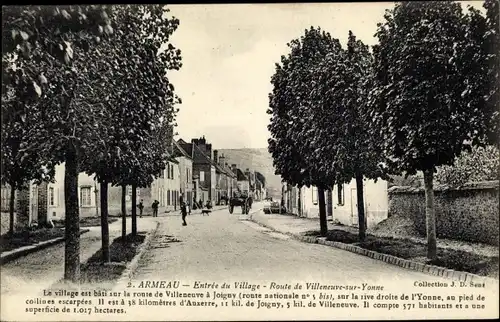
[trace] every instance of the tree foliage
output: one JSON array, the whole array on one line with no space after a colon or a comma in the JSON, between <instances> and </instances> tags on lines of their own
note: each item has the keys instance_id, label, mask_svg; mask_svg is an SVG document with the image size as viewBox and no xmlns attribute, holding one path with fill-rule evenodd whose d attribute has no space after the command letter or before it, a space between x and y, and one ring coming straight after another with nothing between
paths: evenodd
<instances>
[{"instance_id":1,"label":"tree foliage","mask_svg":"<svg viewBox=\"0 0 500 322\"><path fill-rule=\"evenodd\" d=\"M494 180L498 180L500 176L500 157L498 148L490 145L485 147L475 147L470 151L465 151L460 157L456 158L454 164L450 166L442 166L437 169L436 179L439 183L454 186L460 186L466 183L471 182Z\"/></svg>"},{"instance_id":2,"label":"tree foliage","mask_svg":"<svg viewBox=\"0 0 500 322\"><path fill-rule=\"evenodd\" d=\"M384 153L394 161L392 165L413 175L416 170L428 170L440 165L451 164L456 156L464 149L464 142L473 139L474 127L470 120L474 113L468 107L462 96L464 89L464 76L454 60L457 56L456 48L468 41L465 36L464 19L460 4L451 2L404 2L396 5L393 13L388 12L385 16L386 22L379 25L377 35L379 42L374 48L375 63L374 67L375 85L371 93L372 119L379 131L378 136L383 145Z\"/></svg>"},{"instance_id":3,"label":"tree foliage","mask_svg":"<svg viewBox=\"0 0 500 322\"><path fill-rule=\"evenodd\" d=\"M290 49L288 56L281 56L281 64L276 64L276 71L271 80L273 91L269 96L270 101L268 113L272 115L268 128L272 137L268 140L269 148L277 174L280 174L285 181L298 186L308 186L313 185L326 189L330 188L333 184L332 177L327 176L329 167L322 163L311 163L312 153L317 147L321 136L316 134L322 130L320 126L311 126L311 115L310 93L313 88L313 67L324 59L328 53L339 51L340 45L339 41L320 29L311 27L300 39L292 40L288 45Z\"/></svg>"}]
</instances>

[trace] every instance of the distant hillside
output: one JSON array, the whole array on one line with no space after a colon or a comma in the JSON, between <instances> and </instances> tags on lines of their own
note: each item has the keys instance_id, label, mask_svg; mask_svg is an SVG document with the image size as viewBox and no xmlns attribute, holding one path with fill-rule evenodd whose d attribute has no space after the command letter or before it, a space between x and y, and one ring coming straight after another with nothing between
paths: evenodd
<instances>
[{"instance_id":1,"label":"distant hillside","mask_svg":"<svg viewBox=\"0 0 500 322\"><path fill-rule=\"evenodd\" d=\"M273 160L271 155L266 148L255 149L245 148L243 149L217 149L219 154L219 155L224 154L228 163L231 164L237 164L240 169L244 170L247 168L260 172L266 177L266 187L280 191L281 191L281 177L274 174Z\"/></svg>"}]
</instances>

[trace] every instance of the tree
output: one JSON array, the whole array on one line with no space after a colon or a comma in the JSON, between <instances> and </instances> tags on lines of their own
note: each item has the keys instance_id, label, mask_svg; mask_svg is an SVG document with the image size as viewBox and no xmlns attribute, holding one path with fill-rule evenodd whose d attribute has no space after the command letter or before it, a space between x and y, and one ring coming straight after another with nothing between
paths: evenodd
<instances>
[{"instance_id":1,"label":"tree","mask_svg":"<svg viewBox=\"0 0 500 322\"><path fill-rule=\"evenodd\" d=\"M461 56L460 50L468 40L465 34L466 22L459 3L448 2L408 2L398 3L393 10L385 13L385 23L379 24L377 34L379 42L374 48L374 86L370 96L371 117L379 139L391 166L410 175L414 174L419 170L423 171L426 198L427 246L427 257L433 260L437 257L433 185L434 173L437 166L452 164L454 159L466 148L465 143L474 139L475 123L470 119L480 115L468 107L470 102L462 94L466 88L464 75L453 60Z\"/></svg>"},{"instance_id":2,"label":"tree","mask_svg":"<svg viewBox=\"0 0 500 322\"><path fill-rule=\"evenodd\" d=\"M269 150L273 158L276 174L280 174L283 180L299 187L313 185L318 187L318 197L320 209L320 226L322 235L326 235L327 231L326 210L323 190L332 188L334 178L330 167L321 160L312 159L312 152L316 150L322 127L315 124L321 124L321 119L308 120L312 106L311 107L309 96L313 86L312 82L313 77L312 70L314 66L323 60L328 53L337 52L340 47L339 41L320 29L311 27L300 39L292 40L288 45L291 51L287 56L281 56L281 65L276 63L276 71L271 80L273 91L269 96L270 101L267 113L272 115L268 128L272 137L268 140Z\"/></svg>"},{"instance_id":3,"label":"tree","mask_svg":"<svg viewBox=\"0 0 500 322\"><path fill-rule=\"evenodd\" d=\"M105 132L94 144L97 153L88 156L86 163L87 173L96 173L101 186L101 220L103 260L109 262L109 241L107 199L107 190L109 182L122 186L123 194L127 184L121 181L124 176L130 181L133 189L135 179L131 170L138 163L143 162L138 158L137 142L148 144L146 139L154 130L157 117L171 118L175 111L165 108L165 104L174 98L173 89L164 71L180 67L180 52L171 45L158 56L161 44L167 43L169 35L175 30L179 20L163 17L169 11L159 6L138 6L124 5L115 9L117 25L113 42L100 47L103 62L108 68L98 76L104 82L105 93L100 97L106 97L105 105L106 109L102 116L105 120ZM126 209L122 195L122 237L126 236ZM135 207L133 199L133 221L135 224Z\"/></svg>"},{"instance_id":4,"label":"tree","mask_svg":"<svg viewBox=\"0 0 500 322\"><path fill-rule=\"evenodd\" d=\"M93 106L78 105L78 101L80 93L93 90L85 86L92 65L87 56L89 50L95 49L95 45L101 41L101 34L108 35L112 34L112 7L95 5L53 7L43 6L7 7L2 9L3 56L10 54L16 57L16 66L21 72L12 77L4 72L3 87L13 86L18 87L20 91L28 94L34 92L38 97L37 105L40 113L38 120L29 130L30 142L25 142L28 150L41 149L50 157L50 161L56 163L65 162L65 243L65 279L75 281L79 279L80 262L78 197L77 193L80 158L90 147L88 138L93 137L99 127L99 120ZM42 84L47 83L43 87L38 84L37 79Z\"/></svg>"},{"instance_id":5,"label":"tree","mask_svg":"<svg viewBox=\"0 0 500 322\"><path fill-rule=\"evenodd\" d=\"M311 109L312 128L322 128L313 154L317 161L330 165L336 172L337 183L348 183L353 177L356 181L359 239L363 242L366 232L366 222L363 193L363 178L367 177L375 180L384 174L380 165L380 150L374 136L370 133L369 122L365 117L366 113L370 83L372 59L367 46L355 38L354 34L350 30L346 50L339 50L335 55L331 54L327 56L325 60L319 63L315 68L314 88L311 92L311 103L315 108ZM320 124L315 124L318 120L322 120Z\"/></svg>"},{"instance_id":6,"label":"tree","mask_svg":"<svg viewBox=\"0 0 500 322\"><path fill-rule=\"evenodd\" d=\"M10 188L9 217L9 234L14 234L15 191L23 188L25 184L32 180L36 180L39 183L43 181L51 181L55 174L54 164L48 163L43 151L36 149L27 149L27 143L30 139L28 130L37 119L37 109L32 105L36 102L31 102L27 100L21 101L14 98L22 96L15 88L9 88L7 92L2 93L2 132L1 136L2 154L1 156L2 164L1 178L2 184L8 184Z\"/></svg>"}]
</instances>

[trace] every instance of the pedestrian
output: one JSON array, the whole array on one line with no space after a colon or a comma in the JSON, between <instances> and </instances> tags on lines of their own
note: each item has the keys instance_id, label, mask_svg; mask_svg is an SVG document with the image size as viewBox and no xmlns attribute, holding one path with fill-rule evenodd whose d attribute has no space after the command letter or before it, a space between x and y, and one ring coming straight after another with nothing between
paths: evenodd
<instances>
[{"instance_id":1,"label":"pedestrian","mask_svg":"<svg viewBox=\"0 0 500 322\"><path fill-rule=\"evenodd\" d=\"M198 205L201 210L203 207L203 203L202 199L200 199Z\"/></svg>"},{"instance_id":2,"label":"pedestrian","mask_svg":"<svg viewBox=\"0 0 500 322\"><path fill-rule=\"evenodd\" d=\"M142 218L144 206L143 204L143 200L142 198L137 206L139 210L140 214L140 218Z\"/></svg>"},{"instance_id":3,"label":"pedestrian","mask_svg":"<svg viewBox=\"0 0 500 322\"><path fill-rule=\"evenodd\" d=\"M183 221L182 225L185 226L187 225L186 220L187 212L186 203L184 202L181 203L181 207L182 219Z\"/></svg>"},{"instance_id":4,"label":"pedestrian","mask_svg":"<svg viewBox=\"0 0 500 322\"><path fill-rule=\"evenodd\" d=\"M158 200L154 200L153 204L152 205L153 213L153 217L157 217L158 215L158 207L159 203Z\"/></svg>"}]
</instances>

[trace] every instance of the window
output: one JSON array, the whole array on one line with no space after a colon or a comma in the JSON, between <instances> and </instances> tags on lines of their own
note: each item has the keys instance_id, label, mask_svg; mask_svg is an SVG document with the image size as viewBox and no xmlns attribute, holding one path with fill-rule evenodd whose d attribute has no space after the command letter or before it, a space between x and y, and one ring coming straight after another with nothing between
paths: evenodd
<instances>
[{"instance_id":1,"label":"window","mask_svg":"<svg viewBox=\"0 0 500 322\"><path fill-rule=\"evenodd\" d=\"M318 204L318 191L316 187L312 187L312 201L314 205Z\"/></svg>"},{"instance_id":2,"label":"window","mask_svg":"<svg viewBox=\"0 0 500 322\"><path fill-rule=\"evenodd\" d=\"M171 179L174 179L174 167L172 164L171 169Z\"/></svg>"},{"instance_id":3,"label":"window","mask_svg":"<svg viewBox=\"0 0 500 322\"><path fill-rule=\"evenodd\" d=\"M186 168L186 182L189 183L189 170L190 169Z\"/></svg>"},{"instance_id":4,"label":"window","mask_svg":"<svg viewBox=\"0 0 500 322\"><path fill-rule=\"evenodd\" d=\"M127 186L127 195L131 197L132 197L132 186ZM140 196L140 188L136 188L136 195L137 197Z\"/></svg>"},{"instance_id":5,"label":"window","mask_svg":"<svg viewBox=\"0 0 500 322\"><path fill-rule=\"evenodd\" d=\"M51 187L49 189L49 206L55 206L55 200L54 189L55 188Z\"/></svg>"},{"instance_id":6,"label":"window","mask_svg":"<svg viewBox=\"0 0 500 322\"><path fill-rule=\"evenodd\" d=\"M344 205L344 189L343 184L339 184L341 183L337 184L337 191L338 205Z\"/></svg>"},{"instance_id":7,"label":"window","mask_svg":"<svg viewBox=\"0 0 500 322\"><path fill-rule=\"evenodd\" d=\"M204 171L200 171L200 182L204 182L205 180L205 178Z\"/></svg>"},{"instance_id":8,"label":"window","mask_svg":"<svg viewBox=\"0 0 500 322\"><path fill-rule=\"evenodd\" d=\"M171 202L170 204L170 198L171 200L170 196L171 198L170 191L171 190L167 190L167 206L170 206Z\"/></svg>"},{"instance_id":9,"label":"window","mask_svg":"<svg viewBox=\"0 0 500 322\"><path fill-rule=\"evenodd\" d=\"M87 206L87 207L92 205L91 200L91 187L81 187L80 196L80 200L82 208Z\"/></svg>"}]
</instances>

